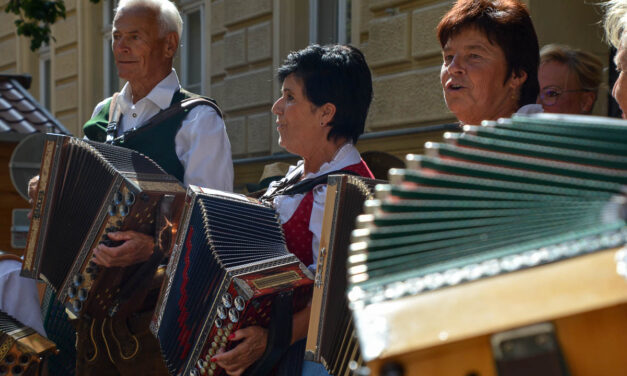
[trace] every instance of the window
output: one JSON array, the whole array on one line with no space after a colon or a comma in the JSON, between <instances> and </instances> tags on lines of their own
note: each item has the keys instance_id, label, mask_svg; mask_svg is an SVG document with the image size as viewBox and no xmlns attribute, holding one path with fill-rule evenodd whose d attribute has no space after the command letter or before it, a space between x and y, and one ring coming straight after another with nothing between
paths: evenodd
<instances>
[{"instance_id":1,"label":"window","mask_svg":"<svg viewBox=\"0 0 627 376\"><path fill-rule=\"evenodd\" d=\"M183 9L182 14L184 28L181 40L181 70L180 75L182 87L192 92L204 94L204 89L203 85L204 79L204 57L205 53L204 44L204 14L201 2L194 2L194 4L187 6Z\"/></svg>"},{"instance_id":2,"label":"window","mask_svg":"<svg viewBox=\"0 0 627 376\"><path fill-rule=\"evenodd\" d=\"M350 43L351 31L351 0L309 0L310 16L310 28L309 32L310 38L310 43L326 44L333 43L345 44Z\"/></svg>"},{"instance_id":3,"label":"window","mask_svg":"<svg viewBox=\"0 0 627 376\"><path fill-rule=\"evenodd\" d=\"M118 75L112 50L112 46L111 33L115 7L114 0L105 0L103 3L103 28L102 32L103 48L103 96L108 97L120 89Z\"/></svg>"},{"instance_id":4,"label":"window","mask_svg":"<svg viewBox=\"0 0 627 376\"><path fill-rule=\"evenodd\" d=\"M51 111L51 65L50 50L48 45L47 45L40 48L39 65L39 101L47 110Z\"/></svg>"}]
</instances>

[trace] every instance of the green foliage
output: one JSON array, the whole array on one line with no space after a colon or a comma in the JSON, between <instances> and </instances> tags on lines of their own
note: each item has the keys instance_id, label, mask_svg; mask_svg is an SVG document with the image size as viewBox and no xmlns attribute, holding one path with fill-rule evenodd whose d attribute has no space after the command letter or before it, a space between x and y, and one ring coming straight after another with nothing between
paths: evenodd
<instances>
[{"instance_id":1,"label":"green foliage","mask_svg":"<svg viewBox=\"0 0 627 376\"><path fill-rule=\"evenodd\" d=\"M49 43L51 37L50 35L51 31L50 26L61 18L65 19L66 13L66 8L63 0L10 0L5 8L5 13L12 13L17 16L15 23L18 35L22 35L31 39L30 48L33 52L39 49L43 43ZM89 0L93 3L97 3L101 0Z\"/></svg>"}]
</instances>

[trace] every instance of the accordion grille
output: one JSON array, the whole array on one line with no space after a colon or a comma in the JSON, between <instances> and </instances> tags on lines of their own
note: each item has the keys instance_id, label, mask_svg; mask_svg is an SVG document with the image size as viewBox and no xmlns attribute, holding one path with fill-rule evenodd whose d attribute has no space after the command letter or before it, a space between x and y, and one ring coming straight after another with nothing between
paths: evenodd
<instances>
[{"instance_id":1,"label":"accordion grille","mask_svg":"<svg viewBox=\"0 0 627 376\"><path fill-rule=\"evenodd\" d=\"M113 172L94 150L83 142L79 141L65 144L61 153L58 165L57 176L53 190L52 204L50 213L49 226L44 243L46 247L41 264L41 273L52 287L58 290L61 286L80 250L84 239L90 228L114 179Z\"/></svg>"},{"instance_id":2,"label":"accordion grille","mask_svg":"<svg viewBox=\"0 0 627 376\"><path fill-rule=\"evenodd\" d=\"M21 323L11 316L4 312L0 310L0 333L7 334L21 329L24 327Z\"/></svg>"}]
</instances>

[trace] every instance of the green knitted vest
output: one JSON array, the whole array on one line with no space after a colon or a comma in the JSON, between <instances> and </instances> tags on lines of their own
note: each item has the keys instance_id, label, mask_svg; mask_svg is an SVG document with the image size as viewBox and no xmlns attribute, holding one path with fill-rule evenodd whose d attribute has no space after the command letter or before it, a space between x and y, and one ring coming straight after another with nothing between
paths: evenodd
<instances>
[{"instance_id":1,"label":"green knitted vest","mask_svg":"<svg viewBox=\"0 0 627 376\"><path fill-rule=\"evenodd\" d=\"M183 182L184 174L184 168L176 154L175 147L175 137L183 121L191 108L182 111L156 126L149 129L134 132L121 140L117 138L112 144L129 148L137 151L151 158L169 174L175 176L179 181ZM83 130L88 139L95 141L102 142L106 141L106 130L108 123L109 111L111 100L110 98L105 104L98 114L85 123ZM200 96L182 89L174 94L170 106L185 99L200 97Z\"/></svg>"}]
</instances>

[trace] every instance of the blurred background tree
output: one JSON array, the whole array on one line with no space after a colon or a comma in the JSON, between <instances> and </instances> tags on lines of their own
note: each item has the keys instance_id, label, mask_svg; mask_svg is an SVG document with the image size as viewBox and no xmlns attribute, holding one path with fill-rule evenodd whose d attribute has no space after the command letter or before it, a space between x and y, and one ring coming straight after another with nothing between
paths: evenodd
<instances>
[{"instance_id":1,"label":"blurred background tree","mask_svg":"<svg viewBox=\"0 0 627 376\"><path fill-rule=\"evenodd\" d=\"M40 48L42 44L48 44L51 37L51 31L50 26L61 18L65 19L66 11L65 5L63 0L9 0L4 10L7 13L11 13L17 16L15 23L18 35L22 35L31 39L30 48L33 52ZM93 3L97 3L101 0L89 0Z\"/></svg>"}]
</instances>

